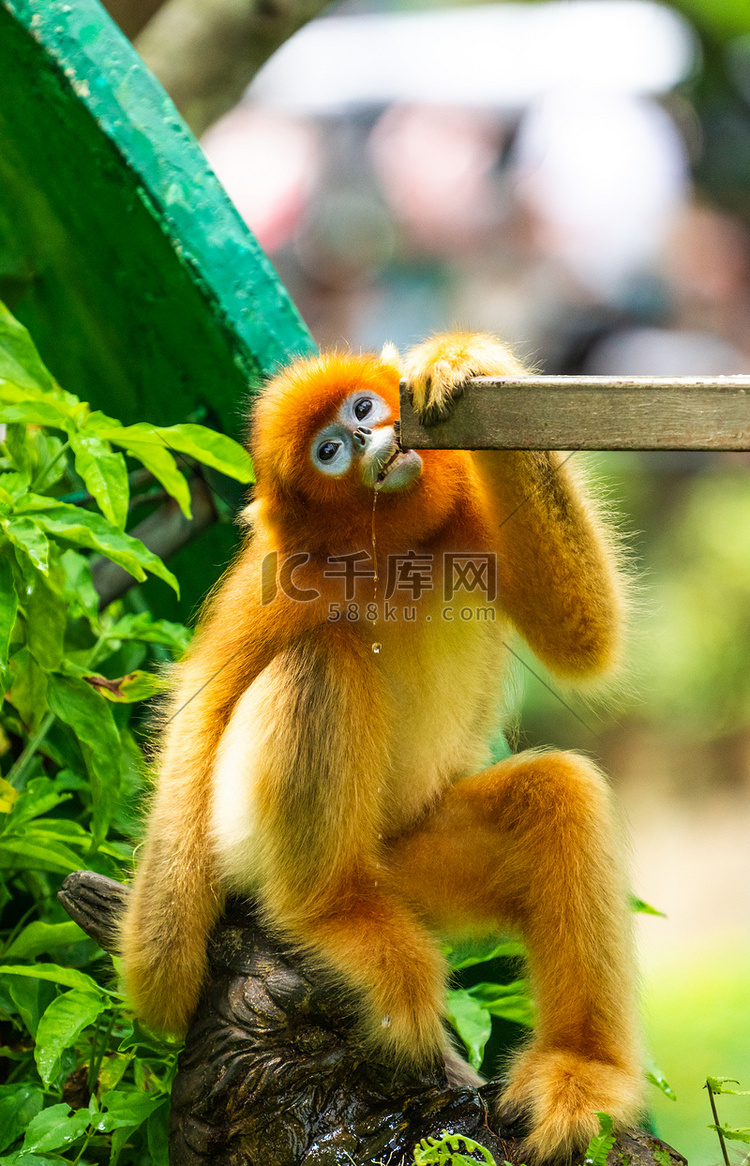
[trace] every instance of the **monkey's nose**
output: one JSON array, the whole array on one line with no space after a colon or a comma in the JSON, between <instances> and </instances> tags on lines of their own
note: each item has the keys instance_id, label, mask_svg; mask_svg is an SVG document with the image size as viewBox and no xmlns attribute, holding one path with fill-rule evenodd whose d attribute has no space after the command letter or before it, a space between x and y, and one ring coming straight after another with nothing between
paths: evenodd
<instances>
[{"instance_id":1,"label":"monkey's nose","mask_svg":"<svg viewBox=\"0 0 750 1166\"><path fill-rule=\"evenodd\" d=\"M360 425L353 433L354 441L362 448L366 447L368 437L372 435L372 429Z\"/></svg>"}]
</instances>

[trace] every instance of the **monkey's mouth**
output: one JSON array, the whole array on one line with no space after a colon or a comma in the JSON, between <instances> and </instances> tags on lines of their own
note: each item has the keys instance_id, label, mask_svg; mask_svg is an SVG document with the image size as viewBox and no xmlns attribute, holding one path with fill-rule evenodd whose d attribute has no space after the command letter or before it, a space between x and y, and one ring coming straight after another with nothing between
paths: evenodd
<instances>
[{"instance_id":1,"label":"monkey's mouth","mask_svg":"<svg viewBox=\"0 0 750 1166\"><path fill-rule=\"evenodd\" d=\"M388 458L383 464L380 469L377 476L377 484L382 483L389 472L399 458L404 452L397 444L393 451Z\"/></svg>"}]
</instances>

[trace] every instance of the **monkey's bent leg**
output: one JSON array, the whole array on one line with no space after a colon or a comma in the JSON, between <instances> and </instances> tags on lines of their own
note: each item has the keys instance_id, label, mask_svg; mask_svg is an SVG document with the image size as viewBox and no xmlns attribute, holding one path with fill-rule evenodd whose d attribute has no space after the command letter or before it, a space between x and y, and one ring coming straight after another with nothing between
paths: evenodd
<instances>
[{"instance_id":1,"label":"monkey's bent leg","mask_svg":"<svg viewBox=\"0 0 750 1166\"><path fill-rule=\"evenodd\" d=\"M591 762L577 755L548 752L519 755L453 787L416 830L393 843L390 850L391 876L405 897L434 925L449 933L510 926L521 932L527 947L538 1021L533 1041L514 1059L501 1105L504 1113L527 1112L534 1125L525 1150L538 1159L580 1148L599 1129L595 1111L605 1111L622 1125L634 1121L640 1108L641 1086L633 970L625 883L606 783Z\"/></svg>"},{"instance_id":2,"label":"monkey's bent leg","mask_svg":"<svg viewBox=\"0 0 750 1166\"><path fill-rule=\"evenodd\" d=\"M320 904L315 910L287 917L287 934L304 948L314 963L324 966L353 990L361 1019L364 1042L398 1063L422 1066L441 1058L446 1048L446 1038L441 1019L444 1011L446 968L433 937L418 918L393 894L384 893L382 873L376 867L373 871L352 873L339 880L326 897L328 905Z\"/></svg>"}]
</instances>

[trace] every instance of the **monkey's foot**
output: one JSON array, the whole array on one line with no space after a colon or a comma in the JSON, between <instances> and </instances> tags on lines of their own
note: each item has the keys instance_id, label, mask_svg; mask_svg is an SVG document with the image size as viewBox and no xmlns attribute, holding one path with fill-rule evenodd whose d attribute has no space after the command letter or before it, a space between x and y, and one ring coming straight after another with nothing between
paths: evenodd
<instances>
[{"instance_id":1,"label":"monkey's foot","mask_svg":"<svg viewBox=\"0 0 750 1166\"><path fill-rule=\"evenodd\" d=\"M529 1119L531 1129L523 1145L524 1160L539 1162L546 1160L568 1160L583 1149L600 1128L596 1113L604 1112L611 1117L616 1129L635 1123L642 1103L642 1077L637 1066L625 1068L585 1058L575 1053L558 1050L540 1050L530 1049L516 1064L511 1074L510 1082L499 1101L498 1112L505 1121L523 1115Z\"/></svg>"},{"instance_id":2,"label":"monkey's foot","mask_svg":"<svg viewBox=\"0 0 750 1166\"><path fill-rule=\"evenodd\" d=\"M437 994L433 986L416 978L408 984L393 985L389 993L379 993L375 1009L368 1008L369 1013L366 1040L375 1053L400 1066L422 1070L443 1060L447 1050L446 1036L442 1023ZM393 991L400 986L403 991Z\"/></svg>"}]
</instances>

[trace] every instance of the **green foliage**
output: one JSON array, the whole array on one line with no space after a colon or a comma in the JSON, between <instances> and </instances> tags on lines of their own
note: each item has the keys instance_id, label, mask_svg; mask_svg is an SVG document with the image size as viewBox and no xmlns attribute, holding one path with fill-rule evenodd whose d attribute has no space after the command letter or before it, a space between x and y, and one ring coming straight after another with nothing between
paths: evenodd
<instances>
[{"instance_id":1,"label":"green foliage","mask_svg":"<svg viewBox=\"0 0 750 1166\"><path fill-rule=\"evenodd\" d=\"M629 895L629 902L630 908L633 913L649 914L666 918L665 913L655 908L641 899L634 895Z\"/></svg>"},{"instance_id":2,"label":"green foliage","mask_svg":"<svg viewBox=\"0 0 750 1166\"><path fill-rule=\"evenodd\" d=\"M466 988L449 989L446 1017L463 1043L470 1063L477 1071L481 1066L492 1029L491 1017L495 1016L525 1026L533 1025L533 1011L526 980L516 979L509 983L478 983ZM496 959L514 961L525 958L525 949L522 943L508 939L465 942L459 944L444 946L442 950L452 970L459 971Z\"/></svg>"},{"instance_id":3,"label":"green foliage","mask_svg":"<svg viewBox=\"0 0 750 1166\"><path fill-rule=\"evenodd\" d=\"M738 1080L727 1077L713 1077L709 1076L707 1079L707 1085L714 1094L725 1094L743 1096L750 1096L750 1091L742 1090L736 1090L729 1087L730 1084L739 1084Z\"/></svg>"},{"instance_id":4,"label":"green foliage","mask_svg":"<svg viewBox=\"0 0 750 1166\"><path fill-rule=\"evenodd\" d=\"M744 1127L735 1127L719 1121L714 1097L718 1094L726 1094L738 1096L750 1096L750 1091L730 1089L730 1084L739 1084L738 1080L727 1077L707 1077L706 1082L711 1108L715 1121L707 1127L717 1132L725 1164L729 1162L725 1140L739 1141L750 1145L750 1128Z\"/></svg>"},{"instance_id":5,"label":"green foliage","mask_svg":"<svg viewBox=\"0 0 750 1166\"><path fill-rule=\"evenodd\" d=\"M613 1130L613 1122L611 1117L605 1113L599 1112L596 1115L599 1121L599 1132L591 1140L584 1154L584 1166L606 1166L607 1157L616 1139Z\"/></svg>"},{"instance_id":6,"label":"green foliage","mask_svg":"<svg viewBox=\"0 0 750 1166\"><path fill-rule=\"evenodd\" d=\"M677 1100L676 1094L667 1081L662 1071L653 1061L648 1062L645 1074L646 1080L655 1086L666 1096L673 1101Z\"/></svg>"},{"instance_id":7,"label":"green foliage","mask_svg":"<svg viewBox=\"0 0 750 1166\"><path fill-rule=\"evenodd\" d=\"M476 1161L483 1162L490 1166L496 1166L495 1159L489 1151L474 1141L462 1135L451 1134L445 1129L439 1138L429 1137L424 1139L414 1148L414 1166L475 1166Z\"/></svg>"},{"instance_id":8,"label":"green foliage","mask_svg":"<svg viewBox=\"0 0 750 1166\"><path fill-rule=\"evenodd\" d=\"M150 573L177 589L177 580L159 559L124 529L134 505L154 505L166 490L189 513L189 487L180 467L187 455L246 483L252 476L246 453L224 436L188 423L161 430L144 425L122 426L60 389L46 372L27 333L0 304L0 678L4 699L0 713L0 1150L0 1165L108 1162L122 1166L167 1166L167 1103L178 1047L159 1040L131 1020L117 987L110 960L64 913L55 894L69 872L87 867L121 880L129 874L140 799L146 782L140 743L143 733L140 703L165 687L156 667L181 653L189 641L188 629L133 608L137 595L100 610L90 567L98 554L122 566L140 581ZM132 483L147 494L131 500Z\"/></svg>"},{"instance_id":9,"label":"green foliage","mask_svg":"<svg viewBox=\"0 0 750 1166\"><path fill-rule=\"evenodd\" d=\"M718 1125L712 1123L707 1127L722 1133L725 1138L732 1140L738 1140L750 1145L750 1128L739 1128L730 1126L722 1123Z\"/></svg>"}]
</instances>

